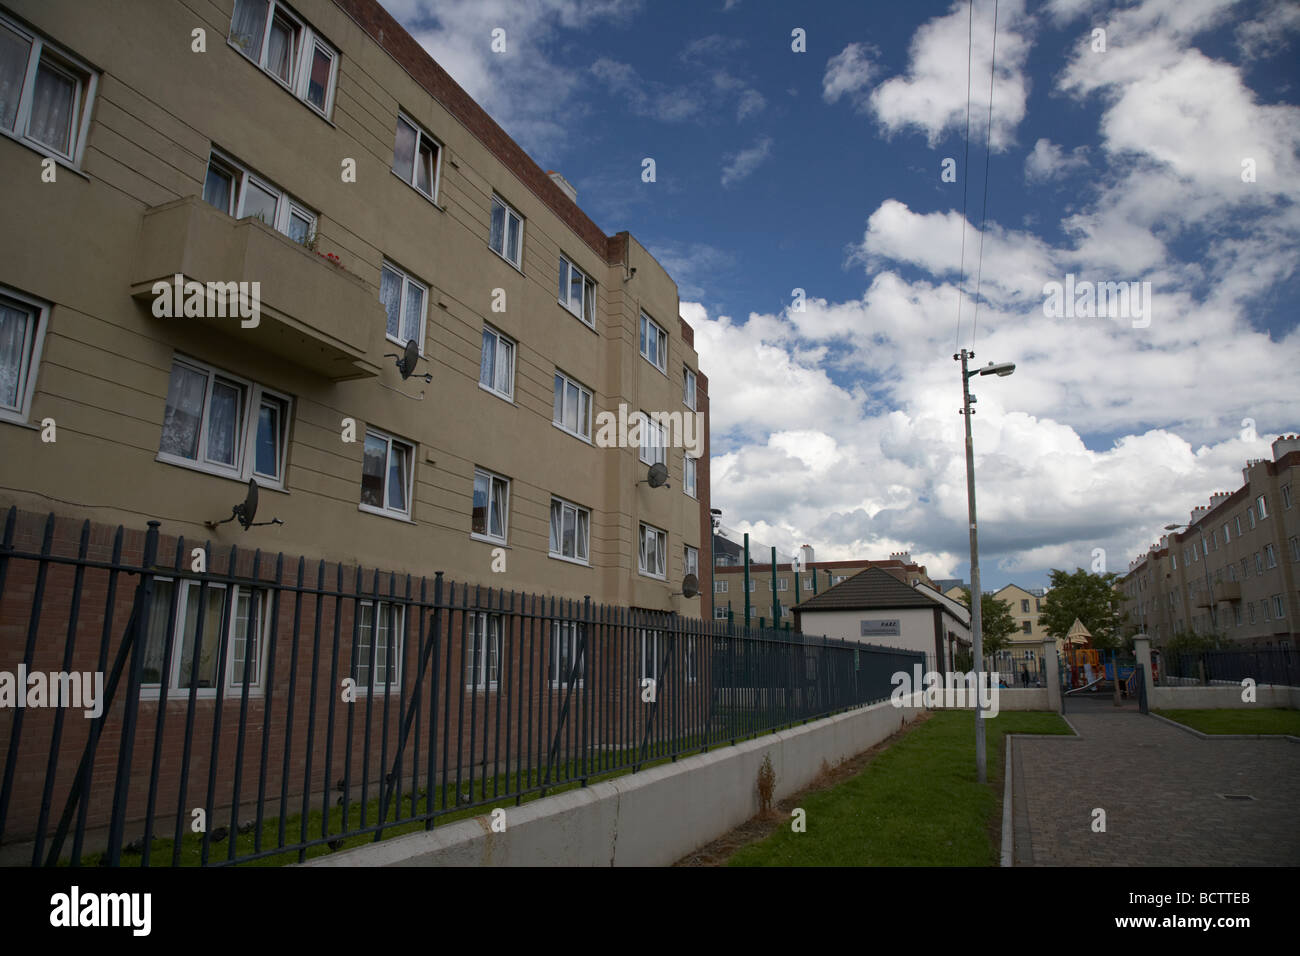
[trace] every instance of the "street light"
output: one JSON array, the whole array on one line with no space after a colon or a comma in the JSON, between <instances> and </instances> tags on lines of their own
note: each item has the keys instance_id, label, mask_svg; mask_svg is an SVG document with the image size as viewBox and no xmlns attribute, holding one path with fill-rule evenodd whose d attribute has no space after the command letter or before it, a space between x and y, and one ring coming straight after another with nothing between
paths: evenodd
<instances>
[{"instance_id":1,"label":"street light","mask_svg":"<svg viewBox=\"0 0 1300 956\"><path fill-rule=\"evenodd\" d=\"M717 531L720 526L722 511L717 508L710 508L711 533L710 538L710 584L713 593L710 600L710 604L715 622L717 618L716 610L713 606L716 601L717 590L715 581L716 567L716 559L715 544Z\"/></svg>"},{"instance_id":2,"label":"street light","mask_svg":"<svg viewBox=\"0 0 1300 956\"><path fill-rule=\"evenodd\" d=\"M969 526L971 559L971 623L977 683L975 698L977 780L982 784L986 782L986 759L985 730L982 717L982 704L979 691L982 680L982 594L979 577L976 508L972 433L970 416L975 412L970 406L976 399L970 394L969 381L974 375L996 375L1002 377L1010 376L1015 370L1015 363L990 363L985 367L973 370L968 369L968 360L975 357L974 352L963 349L952 357L961 363L964 403L961 413L965 419L965 442L967 473Z\"/></svg>"}]
</instances>

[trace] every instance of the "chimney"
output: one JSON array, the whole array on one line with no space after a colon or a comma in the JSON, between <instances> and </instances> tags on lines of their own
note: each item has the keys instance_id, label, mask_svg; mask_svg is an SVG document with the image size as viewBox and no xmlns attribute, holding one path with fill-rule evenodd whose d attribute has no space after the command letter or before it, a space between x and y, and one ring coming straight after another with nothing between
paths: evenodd
<instances>
[{"instance_id":1,"label":"chimney","mask_svg":"<svg viewBox=\"0 0 1300 956\"><path fill-rule=\"evenodd\" d=\"M1283 456L1292 451L1300 450L1300 436L1294 435L1287 435L1285 436L1280 436L1272 443L1272 447L1275 461L1280 460Z\"/></svg>"},{"instance_id":2,"label":"chimney","mask_svg":"<svg viewBox=\"0 0 1300 956\"><path fill-rule=\"evenodd\" d=\"M1208 511L1207 506L1195 506L1190 513L1190 519L1189 526L1194 525L1205 516Z\"/></svg>"},{"instance_id":3,"label":"chimney","mask_svg":"<svg viewBox=\"0 0 1300 956\"><path fill-rule=\"evenodd\" d=\"M1224 501L1231 496L1226 492L1217 492L1211 495L1209 508L1212 510Z\"/></svg>"},{"instance_id":4,"label":"chimney","mask_svg":"<svg viewBox=\"0 0 1300 956\"><path fill-rule=\"evenodd\" d=\"M892 552L889 559L898 561L906 565L911 563L910 552L906 551L900 552Z\"/></svg>"},{"instance_id":5,"label":"chimney","mask_svg":"<svg viewBox=\"0 0 1300 956\"><path fill-rule=\"evenodd\" d=\"M800 560L801 568L805 570L809 569L812 565L814 560L814 550L811 546L804 544L800 549Z\"/></svg>"},{"instance_id":6,"label":"chimney","mask_svg":"<svg viewBox=\"0 0 1300 956\"><path fill-rule=\"evenodd\" d=\"M577 200L577 192L575 187L560 173L552 170L548 171L548 175L551 179L575 204Z\"/></svg>"}]
</instances>

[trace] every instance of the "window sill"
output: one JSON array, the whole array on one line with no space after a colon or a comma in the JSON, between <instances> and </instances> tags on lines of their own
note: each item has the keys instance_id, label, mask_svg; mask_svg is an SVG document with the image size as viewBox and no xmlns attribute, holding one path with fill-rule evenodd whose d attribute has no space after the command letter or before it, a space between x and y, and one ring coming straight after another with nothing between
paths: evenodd
<instances>
[{"instance_id":1,"label":"window sill","mask_svg":"<svg viewBox=\"0 0 1300 956\"><path fill-rule=\"evenodd\" d=\"M502 547L511 550L513 549L507 544L505 539L499 539L476 533L471 532L470 537L472 540L491 545L495 547Z\"/></svg>"},{"instance_id":2,"label":"window sill","mask_svg":"<svg viewBox=\"0 0 1300 956\"><path fill-rule=\"evenodd\" d=\"M426 361L427 357L423 345L426 333L426 329L421 329L420 337L416 340L420 343L419 358ZM385 332L385 341L396 346L400 349L406 348L406 342L394 338Z\"/></svg>"},{"instance_id":3,"label":"window sill","mask_svg":"<svg viewBox=\"0 0 1300 956\"><path fill-rule=\"evenodd\" d=\"M487 245L490 251L502 261L508 265L522 276L526 276L522 269L522 262L517 264L503 255L502 253L491 247L490 240Z\"/></svg>"},{"instance_id":4,"label":"window sill","mask_svg":"<svg viewBox=\"0 0 1300 956\"><path fill-rule=\"evenodd\" d=\"M246 475L242 477L220 469L185 459L181 459L159 452L154 461L198 473L229 480L246 486L250 477L255 479L260 490L272 491L288 495L289 491L281 484L273 483L259 475Z\"/></svg>"},{"instance_id":5,"label":"window sill","mask_svg":"<svg viewBox=\"0 0 1300 956\"><path fill-rule=\"evenodd\" d=\"M40 432L43 428L30 420L30 415L26 416L21 415L17 412L6 410L0 410L0 423L5 424L10 424L18 427Z\"/></svg>"},{"instance_id":6,"label":"window sill","mask_svg":"<svg viewBox=\"0 0 1300 956\"><path fill-rule=\"evenodd\" d=\"M10 131L0 128L0 135L9 140L32 151L55 161L57 165L85 180L90 181L89 175L82 171L73 161L42 144Z\"/></svg>"},{"instance_id":7,"label":"window sill","mask_svg":"<svg viewBox=\"0 0 1300 956\"><path fill-rule=\"evenodd\" d=\"M638 575L649 579L665 582L667 580L666 575L657 575L638 569Z\"/></svg>"},{"instance_id":8,"label":"window sill","mask_svg":"<svg viewBox=\"0 0 1300 956\"><path fill-rule=\"evenodd\" d=\"M559 423L552 421L553 427L561 431L565 434L575 438L590 446L595 447L592 439L570 430Z\"/></svg>"},{"instance_id":9,"label":"window sill","mask_svg":"<svg viewBox=\"0 0 1300 956\"><path fill-rule=\"evenodd\" d=\"M557 304L568 315L576 319L585 327L594 333L597 332L594 323L589 323L578 313L574 311L564 302L557 299Z\"/></svg>"},{"instance_id":10,"label":"window sill","mask_svg":"<svg viewBox=\"0 0 1300 956\"><path fill-rule=\"evenodd\" d=\"M479 382L478 387L482 390L490 394L506 403L518 408L518 404L514 401L513 397L504 394Z\"/></svg>"},{"instance_id":11,"label":"window sill","mask_svg":"<svg viewBox=\"0 0 1300 956\"><path fill-rule=\"evenodd\" d=\"M396 521L413 525L418 524L412 518L407 515L386 510L363 504L358 504L358 511L386 518Z\"/></svg>"},{"instance_id":12,"label":"window sill","mask_svg":"<svg viewBox=\"0 0 1300 956\"><path fill-rule=\"evenodd\" d=\"M663 375L667 378L666 368L661 368L652 361L643 353L639 353L644 360Z\"/></svg>"},{"instance_id":13,"label":"window sill","mask_svg":"<svg viewBox=\"0 0 1300 956\"><path fill-rule=\"evenodd\" d=\"M424 192L404 178L390 167L390 173L407 187L421 197L436 209L441 212L447 212L445 206L439 204L436 198Z\"/></svg>"},{"instance_id":14,"label":"window sill","mask_svg":"<svg viewBox=\"0 0 1300 956\"><path fill-rule=\"evenodd\" d=\"M552 552L548 552L548 557L568 564L590 568L590 562L566 556Z\"/></svg>"},{"instance_id":15,"label":"window sill","mask_svg":"<svg viewBox=\"0 0 1300 956\"><path fill-rule=\"evenodd\" d=\"M167 696L167 704L177 703L184 704L189 700L190 688L169 688ZM243 687L225 688L223 695L223 704L238 703L243 697ZM149 688L141 687L139 700L157 702L161 701L161 692L157 687ZM196 694L196 701L215 701L217 694L214 688L200 688ZM261 688L250 687L248 693L249 700L261 699L265 696Z\"/></svg>"}]
</instances>

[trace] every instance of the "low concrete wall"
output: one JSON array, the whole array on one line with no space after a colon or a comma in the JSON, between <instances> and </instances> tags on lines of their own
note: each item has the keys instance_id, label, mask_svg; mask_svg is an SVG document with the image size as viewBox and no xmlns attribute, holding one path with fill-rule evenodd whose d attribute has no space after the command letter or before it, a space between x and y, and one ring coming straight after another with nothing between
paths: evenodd
<instances>
[{"instance_id":1,"label":"low concrete wall","mask_svg":"<svg viewBox=\"0 0 1300 956\"><path fill-rule=\"evenodd\" d=\"M1255 702L1242 702L1242 686L1236 684L1227 686L1214 685L1178 686L1158 686L1153 688L1149 706L1159 709L1204 709L1227 708L1291 708L1300 709L1300 688L1277 685L1257 685Z\"/></svg>"},{"instance_id":2,"label":"low concrete wall","mask_svg":"<svg viewBox=\"0 0 1300 956\"><path fill-rule=\"evenodd\" d=\"M404 836L314 859L305 866L484 866L488 865L547 866L660 866L669 865L749 819L758 812L757 775L765 755L769 755L776 775L775 799L783 799L808 785L818 774L824 761L832 766L862 752L896 732L918 715L918 707L896 707L888 701L795 728L535 801L518 807L504 800L506 832L491 832L491 813L426 832Z\"/></svg>"},{"instance_id":3,"label":"low concrete wall","mask_svg":"<svg viewBox=\"0 0 1300 956\"><path fill-rule=\"evenodd\" d=\"M1041 688L1006 688L998 690L999 711L1047 711L1052 709L1049 698L1049 692L1047 687Z\"/></svg>"}]
</instances>

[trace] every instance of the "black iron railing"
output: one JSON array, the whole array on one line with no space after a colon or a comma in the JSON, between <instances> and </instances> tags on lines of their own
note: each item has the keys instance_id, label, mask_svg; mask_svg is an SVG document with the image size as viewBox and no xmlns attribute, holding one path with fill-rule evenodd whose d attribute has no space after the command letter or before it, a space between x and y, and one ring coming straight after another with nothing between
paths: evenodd
<instances>
[{"instance_id":1,"label":"black iron railing","mask_svg":"<svg viewBox=\"0 0 1300 956\"><path fill-rule=\"evenodd\" d=\"M1300 686L1300 656L1288 647L1265 647L1261 648L1237 648L1210 650L1179 654L1164 652L1160 654L1160 678L1162 682L1201 682L1208 683L1218 681L1236 683L1248 678L1260 685L1266 684Z\"/></svg>"},{"instance_id":2,"label":"black iron railing","mask_svg":"<svg viewBox=\"0 0 1300 956\"><path fill-rule=\"evenodd\" d=\"M356 568L162 537L157 521L145 533L117 528L110 538L54 518L16 536L17 511L10 509L0 550L0 671L43 675L60 696L0 710L0 862L169 865L291 861L494 809L890 697L893 674L923 663L923 654L776 631L742 630L667 613L557 599ZM97 675L104 681L94 706L86 706ZM41 546L19 549L17 536Z\"/></svg>"}]
</instances>

